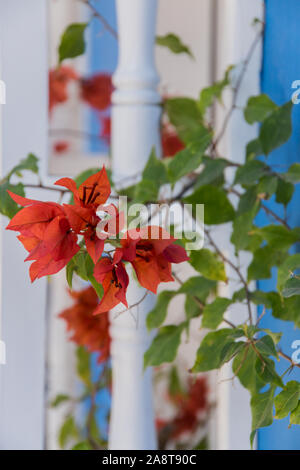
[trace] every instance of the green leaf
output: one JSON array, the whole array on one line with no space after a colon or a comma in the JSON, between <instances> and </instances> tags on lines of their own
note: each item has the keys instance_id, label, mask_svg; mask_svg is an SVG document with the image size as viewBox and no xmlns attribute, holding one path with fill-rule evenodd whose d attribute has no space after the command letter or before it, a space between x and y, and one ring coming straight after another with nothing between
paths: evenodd
<instances>
[{"instance_id":1,"label":"green leaf","mask_svg":"<svg viewBox=\"0 0 300 470\"><path fill-rule=\"evenodd\" d=\"M267 155L273 150L278 147L282 145L290 138L292 131L291 115L292 105L291 100L285 104L274 111L265 119L260 129L259 137L264 154Z\"/></svg>"},{"instance_id":2,"label":"green leaf","mask_svg":"<svg viewBox=\"0 0 300 470\"><path fill-rule=\"evenodd\" d=\"M224 313L232 302L230 299L218 297L210 304L208 304L204 307L203 312L202 327L212 329L216 329L222 321Z\"/></svg>"},{"instance_id":3,"label":"green leaf","mask_svg":"<svg viewBox=\"0 0 300 470\"><path fill-rule=\"evenodd\" d=\"M51 407L56 407L62 403L70 400L70 397L68 395L64 394L58 394L55 398L51 403Z\"/></svg>"},{"instance_id":4,"label":"green leaf","mask_svg":"<svg viewBox=\"0 0 300 470\"><path fill-rule=\"evenodd\" d=\"M252 184L256 182L259 178L265 174L268 168L262 161L258 160L249 160L243 165L238 168L235 175L235 179L234 184Z\"/></svg>"},{"instance_id":5,"label":"green leaf","mask_svg":"<svg viewBox=\"0 0 300 470\"><path fill-rule=\"evenodd\" d=\"M283 261L285 257L285 253L279 251L267 245L256 249L253 254L253 258L248 268L248 280L267 279L271 277L271 268L276 265L280 265Z\"/></svg>"},{"instance_id":6,"label":"green leaf","mask_svg":"<svg viewBox=\"0 0 300 470\"><path fill-rule=\"evenodd\" d=\"M276 191L278 183L278 179L277 176L270 175L266 175L262 177L261 177L258 184L256 188L256 191L258 195L263 195L265 199L269 199Z\"/></svg>"},{"instance_id":7,"label":"green leaf","mask_svg":"<svg viewBox=\"0 0 300 470\"><path fill-rule=\"evenodd\" d=\"M300 182L300 164L298 163L294 163L296 164L291 165L288 171L282 175L285 180L290 183L295 184Z\"/></svg>"},{"instance_id":8,"label":"green leaf","mask_svg":"<svg viewBox=\"0 0 300 470\"><path fill-rule=\"evenodd\" d=\"M25 195L24 187L22 183L18 183L17 185L12 185L6 179L0 186L0 213L10 218L14 217L14 215L21 209L18 205L10 196L7 192L7 190L24 197Z\"/></svg>"},{"instance_id":9,"label":"green leaf","mask_svg":"<svg viewBox=\"0 0 300 470\"><path fill-rule=\"evenodd\" d=\"M245 119L249 124L253 124L255 122L261 122L265 120L267 116L269 116L273 111L277 109L277 105L270 99L268 95L262 94L258 96L250 97L247 103L247 105L244 111L244 115Z\"/></svg>"},{"instance_id":10,"label":"green leaf","mask_svg":"<svg viewBox=\"0 0 300 470\"><path fill-rule=\"evenodd\" d=\"M253 207L251 211L247 212L241 214L236 216L233 222L233 229L231 237L231 242L234 244L237 251L251 249L251 244L258 239L252 234L253 226L253 220L257 212L257 208ZM258 240L258 246L262 245L261 244L261 239Z\"/></svg>"},{"instance_id":11,"label":"green leaf","mask_svg":"<svg viewBox=\"0 0 300 470\"><path fill-rule=\"evenodd\" d=\"M93 287L99 299L101 299L102 298L104 293L103 286L97 282L94 276L89 276L89 280Z\"/></svg>"},{"instance_id":12,"label":"green leaf","mask_svg":"<svg viewBox=\"0 0 300 470\"><path fill-rule=\"evenodd\" d=\"M280 292L287 280L291 279L291 274L296 270L300 268L300 255L299 253L288 256L281 265L279 265L277 273L277 287Z\"/></svg>"},{"instance_id":13,"label":"green leaf","mask_svg":"<svg viewBox=\"0 0 300 470\"><path fill-rule=\"evenodd\" d=\"M148 330L154 329L159 327L164 321L167 315L168 306L171 300L178 293L175 291L164 291L158 295L156 304L153 310L150 311L147 316L146 322Z\"/></svg>"},{"instance_id":14,"label":"green leaf","mask_svg":"<svg viewBox=\"0 0 300 470\"><path fill-rule=\"evenodd\" d=\"M66 446L69 442L70 441L74 439L78 439L78 432L75 421L73 416L69 415L65 420L59 432L59 439L58 437L59 444L61 448L65 448Z\"/></svg>"},{"instance_id":15,"label":"green leaf","mask_svg":"<svg viewBox=\"0 0 300 470\"><path fill-rule=\"evenodd\" d=\"M279 342L282 336L282 332L278 333L274 332L267 328L265 328L261 330L266 333L272 338L274 344L277 345Z\"/></svg>"},{"instance_id":16,"label":"green leaf","mask_svg":"<svg viewBox=\"0 0 300 470\"><path fill-rule=\"evenodd\" d=\"M234 343L234 340L236 337L243 336L243 334L240 330L228 328L224 328L217 331L208 333L204 338L201 343L196 356L196 361L192 369L194 373L202 372L219 368L222 364L223 356L222 358L221 354L223 350L226 345Z\"/></svg>"},{"instance_id":17,"label":"green leaf","mask_svg":"<svg viewBox=\"0 0 300 470\"><path fill-rule=\"evenodd\" d=\"M289 203L292 198L295 189L293 184L285 181L280 178L278 178L278 182L276 192L276 202L282 204L286 206Z\"/></svg>"},{"instance_id":18,"label":"green leaf","mask_svg":"<svg viewBox=\"0 0 300 470\"><path fill-rule=\"evenodd\" d=\"M192 53L189 47L182 42L180 38L176 35L172 33L169 33L163 36L157 36L156 39L156 44L167 48L172 52L176 54L180 54L184 53L188 55L193 58L194 58Z\"/></svg>"},{"instance_id":19,"label":"green leaf","mask_svg":"<svg viewBox=\"0 0 300 470\"><path fill-rule=\"evenodd\" d=\"M250 293L249 296L250 300L257 305L264 305L268 308L271 308L271 301L269 298L270 293L269 292L265 292L258 290L255 291Z\"/></svg>"},{"instance_id":20,"label":"green leaf","mask_svg":"<svg viewBox=\"0 0 300 470\"><path fill-rule=\"evenodd\" d=\"M285 385L284 390L279 393L275 398L274 402L275 406L275 419L283 419L292 411L297 407L300 396L300 386L299 382L295 381L290 381Z\"/></svg>"},{"instance_id":21,"label":"green leaf","mask_svg":"<svg viewBox=\"0 0 300 470\"><path fill-rule=\"evenodd\" d=\"M296 295L292 296L293 297L284 298L277 293L273 293L272 313L275 318L279 318L284 321L293 321L296 327L300 325L299 324L300 296Z\"/></svg>"},{"instance_id":22,"label":"green leaf","mask_svg":"<svg viewBox=\"0 0 300 470\"><path fill-rule=\"evenodd\" d=\"M245 213L252 214L253 218L256 216L259 206L259 202L256 190L256 187L250 187L242 194L239 200L237 213L240 215Z\"/></svg>"},{"instance_id":23,"label":"green leaf","mask_svg":"<svg viewBox=\"0 0 300 470\"><path fill-rule=\"evenodd\" d=\"M184 203L193 204L204 204L204 220L205 224L210 225L216 225L228 222L233 220L235 212L232 205L228 199L226 194L223 190L218 188L211 185L204 185L198 189L190 196L189 196L183 200Z\"/></svg>"},{"instance_id":24,"label":"green leaf","mask_svg":"<svg viewBox=\"0 0 300 470\"><path fill-rule=\"evenodd\" d=\"M72 450L92 450L92 448L88 441L85 441L77 443L73 448L72 446Z\"/></svg>"},{"instance_id":25,"label":"green leaf","mask_svg":"<svg viewBox=\"0 0 300 470\"><path fill-rule=\"evenodd\" d=\"M258 393L254 394L251 398L252 425L252 429L253 431L259 428L268 426L272 424L273 420L273 406L274 390L271 386L270 390L263 393Z\"/></svg>"},{"instance_id":26,"label":"green leaf","mask_svg":"<svg viewBox=\"0 0 300 470\"><path fill-rule=\"evenodd\" d=\"M196 271L200 272L204 276L209 279L219 281L226 281L226 275L225 270L224 263L219 259L217 254L207 249L202 249L198 251L194 249L190 255L190 263Z\"/></svg>"},{"instance_id":27,"label":"green leaf","mask_svg":"<svg viewBox=\"0 0 300 470\"><path fill-rule=\"evenodd\" d=\"M223 177L224 170L229 163L224 159L219 158L217 159L213 159L209 157L204 156L203 159L204 167L202 171L198 177L194 187L197 188L203 185L214 183L215 185L219 180L222 181Z\"/></svg>"},{"instance_id":28,"label":"green leaf","mask_svg":"<svg viewBox=\"0 0 300 470\"><path fill-rule=\"evenodd\" d=\"M67 27L62 36L58 50L59 56L59 64L65 59L69 58L73 58L82 55L85 51L85 43L84 36L85 30L89 23L73 23Z\"/></svg>"},{"instance_id":29,"label":"green leaf","mask_svg":"<svg viewBox=\"0 0 300 470\"><path fill-rule=\"evenodd\" d=\"M87 271L86 262L87 253L85 252L79 251L72 259L72 260L74 264L74 269L78 276L82 278L83 280L88 281L88 275Z\"/></svg>"},{"instance_id":30,"label":"green leaf","mask_svg":"<svg viewBox=\"0 0 300 470\"><path fill-rule=\"evenodd\" d=\"M192 296L188 295L187 294L185 301L185 312L187 320L189 320L200 315L202 313L202 309Z\"/></svg>"},{"instance_id":31,"label":"green leaf","mask_svg":"<svg viewBox=\"0 0 300 470\"><path fill-rule=\"evenodd\" d=\"M177 369L174 365L171 369L169 377L169 385L168 389L170 396L175 397L179 395L177 394L182 394L183 390L181 385L180 380Z\"/></svg>"},{"instance_id":32,"label":"green leaf","mask_svg":"<svg viewBox=\"0 0 300 470\"><path fill-rule=\"evenodd\" d=\"M22 172L25 170L30 171L36 174L38 173L39 169L37 162L38 162L38 159L34 154L30 153L26 158L21 160L19 164L14 167L13 168L6 177L5 179L10 180L11 176L15 174L20 177L22 176Z\"/></svg>"},{"instance_id":33,"label":"green leaf","mask_svg":"<svg viewBox=\"0 0 300 470\"><path fill-rule=\"evenodd\" d=\"M71 261L67 264L66 269L66 278L69 288L72 289L72 284L74 272L76 272L76 266L73 259L71 259Z\"/></svg>"},{"instance_id":34,"label":"green leaf","mask_svg":"<svg viewBox=\"0 0 300 470\"><path fill-rule=\"evenodd\" d=\"M262 155L263 152L259 138L258 138L249 142L246 147L246 160L248 161L252 160L258 156Z\"/></svg>"},{"instance_id":35,"label":"green leaf","mask_svg":"<svg viewBox=\"0 0 300 470\"><path fill-rule=\"evenodd\" d=\"M198 153L194 153L187 148L178 152L171 160L168 166L168 173L170 181L174 183L184 176L190 173L198 168L202 161L202 152ZM208 146L210 138L207 143Z\"/></svg>"},{"instance_id":36,"label":"green leaf","mask_svg":"<svg viewBox=\"0 0 300 470\"><path fill-rule=\"evenodd\" d=\"M223 79L206 88L202 89L199 99L198 104L199 109L202 115L204 116L208 108L212 106L215 98L221 101L223 90L228 86L230 82L229 77L232 70L234 66L230 66L226 71Z\"/></svg>"},{"instance_id":37,"label":"green leaf","mask_svg":"<svg viewBox=\"0 0 300 470\"><path fill-rule=\"evenodd\" d=\"M144 179L135 186L134 201L136 203L154 202L157 200L158 194L158 189L159 189L155 181L153 180L148 180Z\"/></svg>"},{"instance_id":38,"label":"green leaf","mask_svg":"<svg viewBox=\"0 0 300 470\"><path fill-rule=\"evenodd\" d=\"M246 388L252 393L258 392L265 384L258 376L256 372L255 367L257 356L253 349L247 344L236 356L233 361L232 368L234 373L238 378L242 385Z\"/></svg>"},{"instance_id":39,"label":"green leaf","mask_svg":"<svg viewBox=\"0 0 300 470\"><path fill-rule=\"evenodd\" d=\"M282 291L282 295L287 298L290 297L300 294L300 279L296 278L291 278L285 283L283 288Z\"/></svg>"},{"instance_id":40,"label":"green leaf","mask_svg":"<svg viewBox=\"0 0 300 470\"><path fill-rule=\"evenodd\" d=\"M196 101L190 98L171 98L165 101L165 108L168 115L170 121L175 127L179 136L185 143L190 143L190 138L193 133L201 131L201 129L205 129L203 125L203 119L201 114L198 108Z\"/></svg>"},{"instance_id":41,"label":"green leaf","mask_svg":"<svg viewBox=\"0 0 300 470\"><path fill-rule=\"evenodd\" d=\"M100 300L102 298L104 293L103 286L97 282L94 276L94 271L95 265L92 259L89 254L85 254L85 269L87 277L87 278L93 287Z\"/></svg>"},{"instance_id":42,"label":"green leaf","mask_svg":"<svg viewBox=\"0 0 300 470\"><path fill-rule=\"evenodd\" d=\"M84 347L80 346L76 349L76 354L77 364L76 362L77 373L80 378L85 384L88 388L89 387L91 386L91 382L90 361L90 354Z\"/></svg>"},{"instance_id":43,"label":"green leaf","mask_svg":"<svg viewBox=\"0 0 300 470\"><path fill-rule=\"evenodd\" d=\"M151 366L158 366L164 363L172 362L175 359L180 342L182 332L186 325L187 324L183 323L179 325L170 325L160 328L158 335L154 339L148 350L145 352L144 359L144 367Z\"/></svg>"},{"instance_id":44,"label":"green leaf","mask_svg":"<svg viewBox=\"0 0 300 470\"><path fill-rule=\"evenodd\" d=\"M286 249L295 243L300 240L299 233L299 229L290 230L282 225L269 225L259 229L255 229L254 233L261 235L263 239L267 241L271 249Z\"/></svg>"},{"instance_id":45,"label":"green leaf","mask_svg":"<svg viewBox=\"0 0 300 470\"><path fill-rule=\"evenodd\" d=\"M192 449L195 450L208 450L209 448L209 442L207 437L204 437L204 438L200 440L200 442Z\"/></svg>"},{"instance_id":46,"label":"green leaf","mask_svg":"<svg viewBox=\"0 0 300 470\"><path fill-rule=\"evenodd\" d=\"M232 297L233 302L241 302L246 299L246 291L244 287L234 293Z\"/></svg>"},{"instance_id":47,"label":"green leaf","mask_svg":"<svg viewBox=\"0 0 300 470\"><path fill-rule=\"evenodd\" d=\"M182 293L197 297L201 302L205 302L209 294L216 286L216 282L205 278L200 276L194 276L196 277L191 277L182 285L177 293Z\"/></svg>"},{"instance_id":48,"label":"green leaf","mask_svg":"<svg viewBox=\"0 0 300 470\"><path fill-rule=\"evenodd\" d=\"M264 355L262 356L257 358L255 366L256 371L259 377L263 382L267 383L271 383L283 388L283 384L281 379L277 373L276 373L274 361L266 356Z\"/></svg>"},{"instance_id":49,"label":"green leaf","mask_svg":"<svg viewBox=\"0 0 300 470\"><path fill-rule=\"evenodd\" d=\"M220 358L221 360L221 365L222 365L229 361L241 351L244 350L245 346L245 342L240 341L240 342L229 343L225 345L221 352Z\"/></svg>"},{"instance_id":50,"label":"green leaf","mask_svg":"<svg viewBox=\"0 0 300 470\"><path fill-rule=\"evenodd\" d=\"M262 356L273 356L277 358L278 358L278 354L272 337L269 335L265 335L256 342L255 345L256 348Z\"/></svg>"},{"instance_id":51,"label":"green leaf","mask_svg":"<svg viewBox=\"0 0 300 470\"><path fill-rule=\"evenodd\" d=\"M162 161L158 159L156 153L155 148L152 148L152 150L146 165L144 169L142 174L143 180L153 181L157 186L158 188L162 185L168 182L168 180L166 168Z\"/></svg>"},{"instance_id":52,"label":"green leaf","mask_svg":"<svg viewBox=\"0 0 300 470\"><path fill-rule=\"evenodd\" d=\"M300 401L299 401L296 408L291 412L290 419L290 425L294 424L299 425L300 425Z\"/></svg>"}]
</instances>

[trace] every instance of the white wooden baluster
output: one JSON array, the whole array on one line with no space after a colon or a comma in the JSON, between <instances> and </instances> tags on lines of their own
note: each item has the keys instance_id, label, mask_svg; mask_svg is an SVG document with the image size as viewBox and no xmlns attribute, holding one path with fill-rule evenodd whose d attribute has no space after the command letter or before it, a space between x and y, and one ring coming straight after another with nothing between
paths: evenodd
<instances>
[{"instance_id":1,"label":"white wooden baluster","mask_svg":"<svg viewBox=\"0 0 300 470\"><path fill-rule=\"evenodd\" d=\"M112 128L112 140L113 172L115 181L131 176L142 170L154 144L160 152L159 124L160 114L160 98L156 90L158 79L154 63L154 46L157 0L117 0L118 31L119 37L119 64L114 77L115 90L113 97ZM115 313L111 312L112 324L111 328L112 346L113 391L109 443L110 449L156 449L156 443L152 397L151 370L143 371L143 354L149 343L149 336L145 327L146 314L153 305L154 298L149 295L140 306L116 317ZM136 302L143 296L143 291L131 282L128 297L129 304Z\"/></svg>"}]
</instances>

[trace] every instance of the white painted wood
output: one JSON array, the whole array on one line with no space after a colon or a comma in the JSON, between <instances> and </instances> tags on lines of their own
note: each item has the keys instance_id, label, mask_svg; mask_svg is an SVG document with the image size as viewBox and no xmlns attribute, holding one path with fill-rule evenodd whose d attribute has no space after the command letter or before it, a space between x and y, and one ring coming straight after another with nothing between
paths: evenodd
<instances>
[{"instance_id":1,"label":"white painted wood","mask_svg":"<svg viewBox=\"0 0 300 470\"><path fill-rule=\"evenodd\" d=\"M62 105L57 106L52 110L51 117L49 121L49 153L46 170L47 176L52 174L52 180L62 176L73 176L77 175L86 169L97 166L102 167L103 164L109 166L110 160L107 154L92 154L87 152L82 138L75 137L71 134L61 131L65 129L81 132L86 128L87 116L87 111L79 98L80 92L78 84L71 82L68 87L69 93L69 98L67 102ZM61 36L68 25L75 22L89 21L91 17L91 13L89 8L76 0L67 0L61 1L45 0L48 5L47 28L45 32L47 35L49 55L49 68L53 68L57 66L58 60L58 54L57 50ZM72 67L79 73L85 75L88 68L88 53L73 59L65 60L63 64ZM61 140L67 140L70 144L70 148L62 155L57 155L53 150L54 143Z\"/></svg>"},{"instance_id":2,"label":"white painted wood","mask_svg":"<svg viewBox=\"0 0 300 470\"><path fill-rule=\"evenodd\" d=\"M46 279L40 280L31 286L28 273L28 263L24 264L25 251L12 232L2 231L2 255L1 260L2 282L2 294L1 303L3 331L2 338L6 342L7 354L7 364L0 367L0 449L39 449L43 448L44 432L44 384ZM30 151L36 153L42 160L46 158L47 139L47 48L45 31L46 23L46 3L38 0L13 0L9 2L0 0L0 38L2 78L5 82L7 91L6 104L2 108L1 166L4 174ZM29 195L37 198L42 195L37 191ZM7 219L2 218L2 229L7 223Z\"/></svg>"},{"instance_id":3,"label":"white painted wood","mask_svg":"<svg viewBox=\"0 0 300 470\"><path fill-rule=\"evenodd\" d=\"M47 403L46 414L46 428L45 445L47 450L56 450L60 449L58 442L59 429L64 421L65 417L70 410L70 403L66 403L54 408L48 405L58 394L66 394L70 396L75 396L78 385L78 378L76 372L76 347L74 343L69 341L70 333L66 331L66 325L65 321L57 316L65 309L69 307L75 302L68 294L66 279L65 269L50 278L48 297L47 339L46 382L46 399ZM78 290L82 289L82 283L77 280L74 275L74 289Z\"/></svg>"},{"instance_id":4,"label":"white painted wood","mask_svg":"<svg viewBox=\"0 0 300 470\"><path fill-rule=\"evenodd\" d=\"M231 64L240 64L244 60L257 33L257 29L252 26L254 18L263 19L263 0L225 0L218 0L217 47L216 79L220 79L223 75L226 68ZM217 418L216 423L217 441L216 448L221 449L250 449L249 434L251 428L250 395L240 384L236 378L234 382L228 379L232 378L232 370L227 364L218 376L217 381ZM243 162L245 157L245 147L246 143L257 136L257 127L248 125L244 120L241 109L236 109L225 134L218 148L220 155L238 162ZM244 107L249 96L260 93L260 72L262 47L258 46L249 65L238 96L238 107ZM234 261L234 254L229 242L230 231L223 228L215 233L216 240L227 256ZM218 107L215 114L217 131L221 129L226 110L230 104L230 99L228 95L225 99L225 108ZM247 317L247 312L239 305L231 308L231 320L236 323ZM246 253L240 261L246 275L246 267L250 260ZM230 284L227 288L227 292L222 294L231 296L234 286ZM228 272L229 277L235 279L235 272ZM228 171L227 177L231 180L232 174Z\"/></svg>"},{"instance_id":5,"label":"white painted wood","mask_svg":"<svg viewBox=\"0 0 300 470\"><path fill-rule=\"evenodd\" d=\"M214 6L215 0L190 0L186 1L178 0L160 0L158 6L157 35L164 35L171 32L176 34L181 38L183 42L189 46L194 56L194 60L185 54L174 54L164 47L157 46L155 52L156 62L160 77L160 89L162 94L197 97L202 88L211 84L213 77L214 52L216 33L214 29L214 20L215 16Z\"/></svg>"},{"instance_id":6,"label":"white painted wood","mask_svg":"<svg viewBox=\"0 0 300 470\"><path fill-rule=\"evenodd\" d=\"M118 68L114 76L115 92L113 96L112 129L112 165L115 181L135 174L143 169L153 145L159 150L159 138L160 98L156 90L158 79L154 64L154 42L157 0L117 0L117 9L120 57ZM143 370L143 354L149 343L150 339L145 327L145 316L153 305L153 298L149 295L140 306L118 316L113 310L111 317L113 388L109 443L109 449L156 449L156 442L152 398L151 369ZM128 294L128 300L131 305L143 297L143 292L132 279Z\"/></svg>"}]
</instances>

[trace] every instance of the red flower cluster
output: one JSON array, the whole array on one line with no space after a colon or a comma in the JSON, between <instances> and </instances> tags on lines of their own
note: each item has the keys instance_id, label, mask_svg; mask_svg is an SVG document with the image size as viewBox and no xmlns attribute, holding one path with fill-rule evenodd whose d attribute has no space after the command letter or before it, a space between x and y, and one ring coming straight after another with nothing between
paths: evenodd
<instances>
[{"instance_id":1,"label":"red flower cluster","mask_svg":"<svg viewBox=\"0 0 300 470\"><path fill-rule=\"evenodd\" d=\"M109 107L111 103L111 96L113 89L112 80L110 75L101 73L95 75L90 78L81 80L81 95L82 99L95 109L99 111L102 111Z\"/></svg>"},{"instance_id":2,"label":"red flower cluster","mask_svg":"<svg viewBox=\"0 0 300 470\"><path fill-rule=\"evenodd\" d=\"M111 103L111 95L113 91L112 79L110 75L105 73L99 73L94 75L89 78L84 78L80 79L77 73L73 68L66 66L61 66L49 71L49 111L51 111L55 105L63 103L67 101L69 97L67 88L70 81L74 80L78 81L80 88L80 96L82 100L98 111L102 111L108 108Z\"/></svg>"},{"instance_id":3,"label":"red flower cluster","mask_svg":"<svg viewBox=\"0 0 300 470\"><path fill-rule=\"evenodd\" d=\"M60 154L61 154L68 151L70 147L70 146L69 142L62 140L63 141L58 141L53 145L53 149L55 153Z\"/></svg>"},{"instance_id":4,"label":"red flower cluster","mask_svg":"<svg viewBox=\"0 0 300 470\"><path fill-rule=\"evenodd\" d=\"M36 279L48 275L55 274L63 268L79 250L80 248L77 244L77 236L72 231L68 220L62 206L57 203L36 201L19 196L8 191L13 200L24 208L19 211L12 219L6 229L8 229L20 232L18 238L29 253L25 261L34 260L30 267L30 275L32 283Z\"/></svg>"},{"instance_id":5,"label":"red flower cluster","mask_svg":"<svg viewBox=\"0 0 300 470\"><path fill-rule=\"evenodd\" d=\"M97 281L103 285L104 291L104 295L95 313L101 313L106 310L112 308L121 302L127 307L126 292L129 281L129 279L123 262L130 262L135 270L140 285L156 294L158 285L162 282L169 282L174 280L171 273L171 263L180 263L189 259L186 252L181 246L174 244L175 239L168 234L165 230L157 226L149 226L141 229L135 229L129 230L121 240L121 247L116 249L113 259L103 258L95 265L94 275Z\"/></svg>"},{"instance_id":6,"label":"red flower cluster","mask_svg":"<svg viewBox=\"0 0 300 470\"><path fill-rule=\"evenodd\" d=\"M207 381L205 377L198 377L196 381L190 384L187 397L180 397L178 400L179 410L172 423L173 427L172 437L177 438L186 432L194 432L198 426L199 418L199 414L207 409L207 398L208 392Z\"/></svg>"},{"instance_id":7,"label":"red flower cluster","mask_svg":"<svg viewBox=\"0 0 300 470\"><path fill-rule=\"evenodd\" d=\"M168 125L163 125L162 130L161 139L162 145L162 149L163 157L173 157L176 153L185 148L185 146L181 139L180 139L175 131Z\"/></svg>"},{"instance_id":8,"label":"red flower cluster","mask_svg":"<svg viewBox=\"0 0 300 470\"><path fill-rule=\"evenodd\" d=\"M192 433L196 431L203 417L203 413L207 411L208 407L208 392L207 379L203 376L197 378L195 382L190 382L187 394L179 394L169 397L176 407L177 411L173 419L169 421L157 418L156 423L157 430L168 440L172 439L176 440L181 438L186 433Z\"/></svg>"},{"instance_id":9,"label":"red flower cluster","mask_svg":"<svg viewBox=\"0 0 300 470\"><path fill-rule=\"evenodd\" d=\"M98 297L95 291L91 286L87 288L77 292L70 292L70 294L75 301L73 306L63 311L59 316L65 320L67 324L67 330L72 332L70 339L72 341L79 345L84 346L91 352L99 352L98 363L105 362L110 356L110 345L111 339L109 333L109 318L108 311L98 316L93 315L99 301Z\"/></svg>"},{"instance_id":10,"label":"red flower cluster","mask_svg":"<svg viewBox=\"0 0 300 470\"><path fill-rule=\"evenodd\" d=\"M101 171L91 176L77 188L75 181L69 178L61 178L55 184L66 188L73 193L74 204L65 204L61 205L51 202L43 202L25 198L9 192L12 199L23 207L10 222L6 229L20 232L19 239L29 253L26 259L34 261L30 267L30 276L32 281L43 276L54 274L62 269L80 249L78 242L78 236L83 238L88 253L95 264L94 273L95 279L103 286L104 292L103 298L94 313L99 314L108 311L121 302L127 307L126 292L129 282L124 262L131 263L136 273L139 283L145 288L156 294L158 285L162 282L173 281L171 270L171 263L180 263L188 259L186 252L181 246L174 244L175 240L167 231L157 226L151 226L140 229L129 230L120 241L120 246L116 248L114 256L108 255L102 257L105 243L110 237L118 235L124 226L123 216L113 204L104 205L112 190L104 167ZM104 217L100 218L99 213L103 213Z\"/></svg>"},{"instance_id":11,"label":"red flower cluster","mask_svg":"<svg viewBox=\"0 0 300 470\"><path fill-rule=\"evenodd\" d=\"M90 177L77 189L75 182L69 178L63 178L55 183L66 187L73 192L75 205L61 205L51 202L43 202L25 198L12 193L8 191L13 200L24 208L19 211L8 224L7 229L20 232L19 239L29 253L26 260L36 260L30 267L30 274L31 280L56 273L62 269L81 248L77 243L79 234L84 236L87 250L95 263L103 253L106 226L103 227L105 233L100 240L96 234L97 225L100 220L96 213L97 207L108 199L110 192L110 184L106 174L105 167L100 172Z\"/></svg>"},{"instance_id":12,"label":"red flower cluster","mask_svg":"<svg viewBox=\"0 0 300 470\"><path fill-rule=\"evenodd\" d=\"M58 68L56 68L49 71L49 111L51 111L55 105L66 102L68 98L67 86L71 80L77 80L78 76L74 69L70 67L66 66L61 66Z\"/></svg>"}]
</instances>

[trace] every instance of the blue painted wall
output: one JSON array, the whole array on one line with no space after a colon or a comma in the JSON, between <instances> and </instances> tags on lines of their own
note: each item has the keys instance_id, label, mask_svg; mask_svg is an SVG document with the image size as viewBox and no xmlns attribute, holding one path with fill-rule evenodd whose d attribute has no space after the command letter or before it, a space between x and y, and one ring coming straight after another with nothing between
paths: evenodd
<instances>
[{"instance_id":1,"label":"blue painted wall","mask_svg":"<svg viewBox=\"0 0 300 470\"><path fill-rule=\"evenodd\" d=\"M94 18L89 28L88 49L89 65L90 63L89 71L90 75L99 72L103 72L111 74L115 71L117 65L118 45L116 39L107 31L103 28L100 22L97 18ZM116 18L115 0L102 0L99 2L93 2L98 11L109 23L114 29L117 29ZM96 111L90 110L88 114L87 124L89 133L93 135L99 135L99 117ZM102 153L108 152L108 146L105 140L91 138L88 143L88 148L89 152ZM110 114L110 110L106 110L106 114Z\"/></svg>"},{"instance_id":2,"label":"blue painted wall","mask_svg":"<svg viewBox=\"0 0 300 470\"><path fill-rule=\"evenodd\" d=\"M293 91L291 87L294 80L300 80L300 56L299 51L300 29L300 7L299 0L266 0L266 25L264 43L263 63L261 81L262 92L267 93L276 103L281 104L290 99ZM288 418L276 422L270 427L260 430L258 434L258 449L300 449L300 426L293 426L289 431L288 426ZM267 162L273 164L277 171L285 171L293 162L300 162L300 104L293 107L293 135L289 142L279 149L273 152ZM292 323L283 322L275 319L269 314L262 319L261 326L284 332L284 338L280 343L282 350L291 355L293 351L290 344L296 339L300 339L300 329L294 329ZM300 225L300 187L298 187L287 211L289 224L293 226ZM259 282L259 288L267 291L276 289L276 275L274 271L272 279ZM288 376L288 380L296 379L300 381L300 373L299 369ZM258 224L263 225L269 222L263 213L258 218ZM283 372L288 366L282 359L277 371ZM272 200L267 203L278 211L277 204Z\"/></svg>"}]
</instances>

